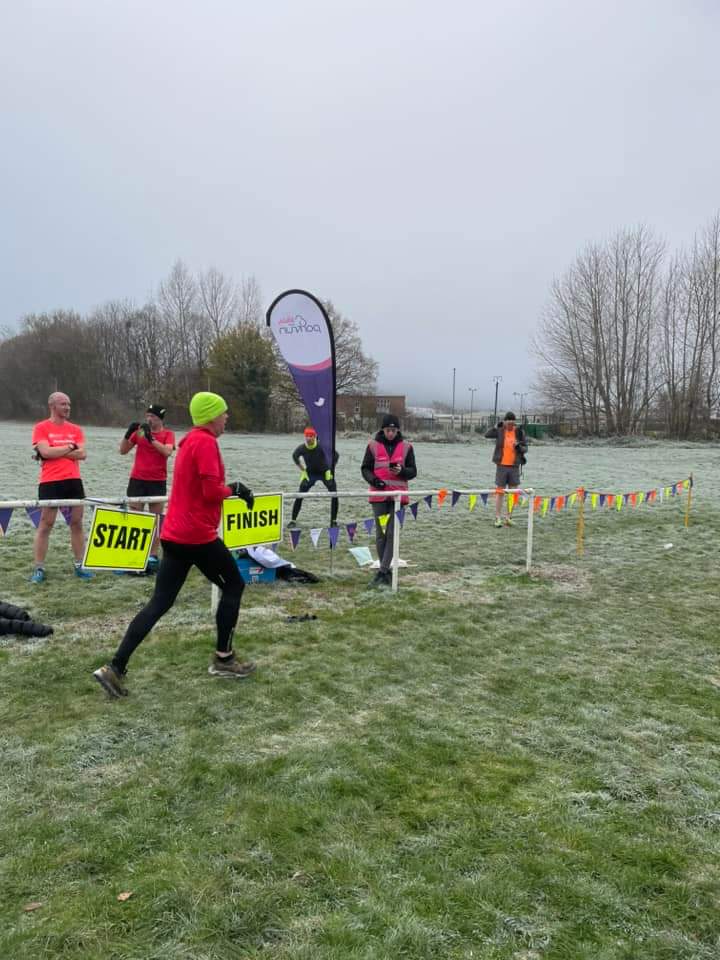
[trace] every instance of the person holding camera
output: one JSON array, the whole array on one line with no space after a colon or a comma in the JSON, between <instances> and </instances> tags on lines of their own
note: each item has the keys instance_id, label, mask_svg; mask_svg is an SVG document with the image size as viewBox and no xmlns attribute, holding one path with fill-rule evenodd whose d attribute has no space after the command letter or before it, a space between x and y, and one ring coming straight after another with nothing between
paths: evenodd
<instances>
[{"instance_id":1,"label":"person holding camera","mask_svg":"<svg viewBox=\"0 0 720 960\"><path fill-rule=\"evenodd\" d=\"M387 492L408 489L408 482L416 477L417 473L414 452L411 444L403 438L398 417L388 413L383 419L381 429L368 444L361 466L362 475L370 486L369 502L372 507L375 520L377 553L380 566L378 572L370 583L370 587L390 586L393 550L396 498L387 498ZM409 497L403 496L401 500L402 505L409 503ZM384 516L388 518L383 528L380 518Z\"/></svg>"},{"instance_id":2,"label":"person holding camera","mask_svg":"<svg viewBox=\"0 0 720 960\"><path fill-rule=\"evenodd\" d=\"M165 496L167 492L167 463L175 448L175 437L171 430L165 429L164 420L166 409L160 404L151 404L145 410L146 418L144 422L133 421L129 425L120 443L119 453L125 455L135 448L135 456L126 492L129 498L151 496ZM159 522L158 520L148 562L148 571L155 572L159 564L158 552L160 540ZM159 516L163 513L164 505L161 501L147 504L149 511ZM130 509L143 511L144 507L143 501L129 500Z\"/></svg>"},{"instance_id":3,"label":"person holding camera","mask_svg":"<svg viewBox=\"0 0 720 960\"><path fill-rule=\"evenodd\" d=\"M496 440L492 460L496 465L496 477L495 527L512 526L513 522L507 508L503 517L503 505L504 495L507 488L519 487L521 467L526 463L527 441L523 427L516 425L515 413L509 411L496 427L490 428L485 434L485 438Z\"/></svg>"},{"instance_id":4,"label":"person holding camera","mask_svg":"<svg viewBox=\"0 0 720 960\"><path fill-rule=\"evenodd\" d=\"M80 473L80 461L86 460L85 439L82 429L69 421L71 402L69 396L56 390L48 398L49 417L34 425L31 441L35 458L41 465L37 500L83 500L85 496ZM42 507L34 541L34 568L30 579L31 583L40 584L46 580L45 563L51 533L55 523L58 507ZM75 575L82 580L92 579L94 574L82 566L85 547L84 531L82 522L84 506L77 505L70 508L69 523Z\"/></svg>"},{"instance_id":5,"label":"person holding camera","mask_svg":"<svg viewBox=\"0 0 720 960\"><path fill-rule=\"evenodd\" d=\"M239 481L226 485L224 466L218 443L228 420L227 404L220 395L201 391L192 397L189 409L194 426L180 442L161 540L163 551L153 595L148 603L132 620L112 660L92 673L94 677L111 697L126 696L124 678L130 657L154 626L174 604L191 568L195 565L207 579L220 588L221 594L216 613L216 650L208 670L213 677L241 679L254 673L255 663L237 660L233 651L232 639L239 612L244 585L236 563L230 552L218 535L223 499L239 496L251 510L255 502L252 491Z\"/></svg>"}]
</instances>

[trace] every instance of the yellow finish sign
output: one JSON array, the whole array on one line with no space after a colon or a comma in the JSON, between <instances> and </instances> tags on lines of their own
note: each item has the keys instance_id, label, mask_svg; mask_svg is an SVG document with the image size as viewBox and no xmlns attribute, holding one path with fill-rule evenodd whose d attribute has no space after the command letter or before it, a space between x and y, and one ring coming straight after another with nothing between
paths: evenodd
<instances>
[{"instance_id":1,"label":"yellow finish sign","mask_svg":"<svg viewBox=\"0 0 720 960\"><path fill-rule=\"evenodd\" d=\"M276 542L282 540L282 523L283 501L282 495L262 495L255 498L253 509L249 510L243 500L234 497L223 500L222 525L222 538L226 546L231 549Z\"/></svg>"},{"instance_id":2,"label":"yellow finish sign","mask_svg":"<svg viewBox=\"0 0 720 960\"><path fill-rule=\"evenodd\" d=\"M157 519L155 514L101 507L96 506L83 560L83 566L93 569L139 571L145 569L148 561Z\"/></svg>"}]
</instances>

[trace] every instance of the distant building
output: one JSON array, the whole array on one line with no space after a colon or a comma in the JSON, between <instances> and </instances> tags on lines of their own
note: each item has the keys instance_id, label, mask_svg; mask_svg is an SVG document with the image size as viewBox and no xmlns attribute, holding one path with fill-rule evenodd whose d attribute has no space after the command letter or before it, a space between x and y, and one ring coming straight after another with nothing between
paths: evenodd
<instances>
[{"instance_id":1,"label":"distant building","mask_svg":"<svg viewBox=\"0 0 720 960\"><path fill-rule=\"evenodd\" d=\"M390 413L395 415L402 421L406 413L406 400L405 395L373 395L339 394L336 398L336 404L337 424L339 429L370 429L379 426L383 416Z\"/></svg>"}]
</instances>

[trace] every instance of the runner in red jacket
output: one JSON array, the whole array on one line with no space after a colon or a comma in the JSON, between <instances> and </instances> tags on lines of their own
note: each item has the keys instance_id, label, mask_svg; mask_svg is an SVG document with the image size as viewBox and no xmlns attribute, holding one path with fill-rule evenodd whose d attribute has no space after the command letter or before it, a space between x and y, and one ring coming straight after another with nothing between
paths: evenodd
<instances>
[{"instance_id":1,"label":"runner in red jacket","mask_svg":"<svg viewBox=\"0 0 720 960\"><path fill-rule=\"evenodd\" d=\"M131 622L111 662L94 671L93 676L112 697L127 695L123 680L130 656L161 617L172 607L191 568L195 566L222 591L216 615L217 635L216 651L208 671L214 677L245 678L255 671L255 663L236 660L232 647L233 632L237 621L244 584L233 557L218 535L223 500L231 496L240 496L251 509L254 502L252 491L239 481L226 485L224 467L217 440L224 431L228 417L226 401L216 394L201 391L191 399L190 412L194 426L179 445L171 492L161 538L163 553L152 598Z\"/></svg>"}]
</instances>

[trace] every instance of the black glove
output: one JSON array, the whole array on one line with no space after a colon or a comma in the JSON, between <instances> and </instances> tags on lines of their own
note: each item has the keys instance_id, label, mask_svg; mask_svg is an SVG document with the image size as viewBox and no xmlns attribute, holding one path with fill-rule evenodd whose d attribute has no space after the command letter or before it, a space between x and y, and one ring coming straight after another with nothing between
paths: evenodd
<instances>
[{"instance_id":1,"label":"black glove","mask_svg":"<svg viewBox=\"0 0 720 960\"><path fill-rule=\"evenodd\" d=\"M236 496L242 499L245 503L248 509L252 509L254 505L254 496L252 491L240 481L236 481L229 484L233 496Z\"/></svg>"},{"instance_id":2,"label":"black glove","mask_svg":"<svg viewBox=\"0 0 720 960\"><path fill-rule=\"evenodd\" d=\"M371 484L372 487L380 490L385 489L386 485L385 481L379 478L374 478Z\"/></svg>"},{"instance_id":3,"label":"black glove","mask_svg":"<svg viewBox=\"0 0 720 960\"><path fill-rule=\"evenodd\" d=\"M504 420L503 422L502 420L498 422L497 427L498 428L502 428L504 424Z\"/></svg>"},{"instance_id":4,"label":"black glove","mask_svg":"<svg viewBox=\"0 0 720 960\"><path fill-rule=\"evenodd\" d=\"M136 432L140 425L139 421L134 421L129 424L124 436L124 439L129 440L134 433Z\"/></svg>"},{"instance_id":5,"label":"black glove","mask_svg":"<svg viewBox=\"0 0 720 960\"><path fill-rule=\"evenodd\" d=\"M152 432L149 423L143 422L140 426L141 431L148 442L152 442Z\"/></svg>"}]
</instances>

